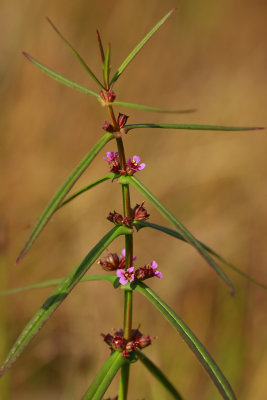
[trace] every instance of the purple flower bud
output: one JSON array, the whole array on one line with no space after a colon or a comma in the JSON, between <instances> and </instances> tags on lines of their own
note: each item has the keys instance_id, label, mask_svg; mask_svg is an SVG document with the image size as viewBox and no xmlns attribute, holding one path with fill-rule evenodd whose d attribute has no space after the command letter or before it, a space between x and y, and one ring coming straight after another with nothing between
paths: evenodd
<instances>
[{"instance_id":1,"label":"purple flower bud","mask_svg":"<svg viewBox=\"0 0 267 400\"><path fill-rule=\"evenodd\" d=\"M142 348L146 347L151 344L152 338L148 335L144 336L142 336L137 340L138 346L138 347Z\"/></svg>"},{"instance_id":2,"label":"purple flower bud","mask_svg":"<svg viewBox=\"0 0 267 400\"><path fill-rule=\"evenodd\" d=\"M102 91L101 90L100 95L102 99L105 103L110 103L114 101L116 97L116 95L110 88L109 91L104 92Z\"/></svg>"},{"instance_id":3,"label":"purple flower bud","mask_svg":"<svg viewBox=\"0 0 267 400\"><path fill-rule=\"evenodd\" d=\"M131 220L126 217L124 217L120 214L118 213L114 210L113 214L111 211L107 217L108 220L112 222L116 225L121 225L130 226L131 224Z\"/></svg>"},{"instance_id":4,"label":"purple flower bud","mask_svg":"<svg viewBox=\"0 0 267 400\"><path fill-rule=\"evenodd\" d=\"M149 215L144 207L143 208L144 202L142 202L141 205L136 204L136 205L132 210L132 215L133 220L142 221L144 221L148 219L149 217Z\"/></svg>"},{"instance_id":5,"label":"purple flower bud","mask_svg":"<svg viewBox=\"0 0 267 400\"><path fill-rule=\"evenodd\" d=\"M125 349L129 352L135 351L137 349L138 345L135 341L129 341L128 343L127 341L127 345L126 343Z\"/></svg>"},{"instance_id":6,"label":"purple flower bud","mask_svg":"<svg viewBox=\"0 0 267 400\"><path fill-rule=\"evenodd\" d=\"M129 117L130 116L124 115L126 114L119 113L118 119L117 122L120 129L123 128L127 121Z\"/></svg>"},{"instance_id":7,"label":"purple flower bud","mask_svg":"<svg viewBox=\"0 0 267 400\"><path fill-rule=\"evenodd\" d=\"M105 342L110 346L112 345L113 336L109 334L106 335L102 333L101 336L103 337Z\"/></svg>"},{"instance_id":8,"label":"purple flower bud","mask_svg":"<svg viewBox=\"0 0 267 400\"><path fill-rule=\"evenodd\" d=\"M157 270L158 265L155 260L150 263L150 265L146 265L137 269L135 272L135 278L142 280L150 278L155 276L161 279L163 277L161 272Z\"/></svg>"},{"instance_id":9,"label":"purple flower bud","mask_svg":"<svg viewBox=\"0 0 267 400\"><path fill-rule=\"evenodd\" d=\"M102 129L108 132L114 132L114 128L113 125L106 121L105 121L102 127Z\"/></svg>"},{"instance_id":10,"label":"purple flower bud","mask_svg":"<svg viewBox=\"0 0 267 400\"><path fill-rule=\"evenodd\" d=\"M112 346L114 350L122 350L124 349L126 344L126 340L121 336L114 336L112 340Z\"/></svg>"},{"instance_id":11,"label":"purple flower bud","mask_svg":"<svg viewBox=\"0 0 267 400\"><path fill-rule=\"evenodd\" d=\"M104 270L109 271L113 271L118 269L120 264L120 260L117 254L115 253L109 253L105 258L101 260L101 258L98 262L102 267Z\"/></svg>"}]
</instances>

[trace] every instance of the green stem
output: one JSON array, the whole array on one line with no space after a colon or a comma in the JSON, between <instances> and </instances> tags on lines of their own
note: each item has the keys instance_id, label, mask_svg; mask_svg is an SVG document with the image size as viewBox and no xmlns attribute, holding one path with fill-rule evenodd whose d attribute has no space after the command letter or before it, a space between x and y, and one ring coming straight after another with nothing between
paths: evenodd
<instances>
[{"instance_id":1,"label":"green stem","mask_svg":"<svg viewBox=\"0 0 267 400\"><path fill-rule=\"evenodd\" d=\"M128 363L121 367L121 376L119 388L118 400L127 400L128 386L129 378L130 364Z\"/></svg>"}]
</instances>

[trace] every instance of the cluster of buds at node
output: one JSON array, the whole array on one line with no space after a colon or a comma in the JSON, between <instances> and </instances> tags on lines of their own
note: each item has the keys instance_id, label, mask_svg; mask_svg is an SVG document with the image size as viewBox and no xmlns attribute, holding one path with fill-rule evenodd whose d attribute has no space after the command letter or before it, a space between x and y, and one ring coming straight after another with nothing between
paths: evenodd
<instances>
[{"instance_id":1,"label":"cluster of buds at node","mask_svg":"<svg viewBox=\"0 0 267 400\"><path fill-rule=\"evenodd\" d=\"M114 210L114 213L110 212L107 218L110 222L112 222L116 225L121 225L130 226L131 224L131 219L127 218L128 217L123 217L122 215L118 213Z\"/></svg>"},{"instance_id":2,"label":"cluster of buds at node","mask_svg":"<svg viewBox=\"0 0 267 400\"><path fill-rule=\"evenodd\" d=\"M143 201L140 205L138 204L132 209L131 210L131 218L125 217L124 217L120 214L114 210L114 212L110 212L107 217L108 220L116 225L120 225L131 226L132 222L135 221L146 221L149 217L149 215L144 207L144 203Z\"/></svg>"},{"instance_id":3,"label":"cluster of buds at node","mask_svg":"<svg viewBox=\"0 0 267 400\"><path fill-rule=\"evenodd\" d=\"M117 173L121 175L132 175L136 172L141 170L145 168L146 164L141 162L140 156L134 155L132 161L130 157L127 161L125 169L121 168L119 157L119 153L117 152L107 152L105 157L102 158L109 164L110 168L110 172ZM114 127L107 122L105 122L106 130L111 129Z\"/></svg>"},{"instance_id":4,"label":"cluster of buds at node","mask_svg":"<svg viewBox=\"0 0 267 400\"><path fill-rule=\"evenodd\" d=\"M133 255L132 260L131 267L125 269L126 261L126 252L124 248L119 256L115 253L110 253L104 258L99 260L98 262L105 271L116 271L116 274L119 279L119 283L122 285L133 282L136 279L140 280L144 280L149 278L156 277L162 280L163 274L157 269L158 265L155 260L144 266L140 267L135 270L133 263L136 259L136 256Z\"/></svg>"},{"instance_id":5,"label":"cluster of buds at node","mask_svg":"<svg viewBox=\"0 0 267 400\"><path fill-rule=\"evenodd\" d=\"M135 278L140 280L144 280L155 276L159 278L160 280L163 277L161 272L157 270L158 266L159 265L155 262L157 261L152 261L151 263L139 268L135 271Z\"/></svg>"},{"instance_id":6,"label":"cluster of buds at node","mask_svg":"<svg viewBox=\"0 0 267 400\"><path fill-rule=\"evenodd\" d=\"M134 271L134 267L131 267L125 270L126 269L117 269L116 275L120 278L119 281L121 285L126 285L129 281L130 283L132 282L136 279L141 280L143 280L154 277L154 276L160 279L162 279L163 276L161 272L157 270L158 266L159 265L155 262L157 261L152 261L151 263L139 268Z\"/></svg>"},{"instance_id":7,"label":"cluster of buds at node","mask_svg":"<svg viewBox=\"0 0 267 400\"><path fill-rule=\"evenodd\" d=\"M110 88L109 90L104 92L102 91L101 90L100 95L102 99L104 102L105 103L111 103L115 100L116 96L116 95L112 89Z\"/></svg>"},{"instance_id":8,"label":"cluster of buds at node","mask_svg":"<svg viewBox=\"0 0 267 400\"><path fill-rule=\"evenodd\" d=\"M98 262L104 270L109 271L114 271L120 269L124 269L125 267L126 252L125 249L123 249L120 256L119 256L115 253L110 253L104 258L99 260ZM133 256L132 261L134 261L136 260L136 256Z\"/></svg>"},{"instance_id":9,"label":"cluster of buds at node","mask_svg":"<svg viewBox=\"0 0 267 400\"><path fill-rule=\"evenodd\" d=\"M114 350L122 352L122 356L126 359L130 357L130 353L138 349L142 349L150 345L155 338L148 335L144 335L137 329L133 329L131 332L131 336L129 340L126 340L123 335L123 330L121 329L114 332L114 335L109 334L101 334L101 335L112 351Z\"/></svg>"},{"instance_id":10,"label":"cluster of buds at node","mask_svg":"<svg viewBox=\"0 0 267 400\"><path fill-rule=\"evenodd\" d=\"M108 132L116 132L117 130L120 131L125 125L129 117L130 116L124 115L126 114L119 113L117 120L117 126L115 127L110 123L106 121L104 123L102 127L102 129ZM124 130L120 132L122 132L127 133Z\"/></svg>"}]
</instances>

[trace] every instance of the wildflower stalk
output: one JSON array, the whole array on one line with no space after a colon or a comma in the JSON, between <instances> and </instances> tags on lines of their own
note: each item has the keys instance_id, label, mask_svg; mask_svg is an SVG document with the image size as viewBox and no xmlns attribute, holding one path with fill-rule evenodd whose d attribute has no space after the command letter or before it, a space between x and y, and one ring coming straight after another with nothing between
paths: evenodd
<instances>
[{"instance_id":1,"label":"wildflower stalk","mask_svg":"<svg viewBox=\"0 0 267 400\"><path fill-rule=\"evenodd\" d=\"M129 340L131 336L132 324L132 298L133 294L132 290L124 290L124 336L126 340ZM124 364L121 369L121 373L119 389L119 400L126 400L127 398L129 378L130 368L130 364ZM133 254L133 234L129 235L125 235L125 271L132 266ZM130 219L131 217L130 189L128 184L122 184L122 192L123 206L124 216ZM121 161L123 168L126 168L126 161L122 138L117 139L118 150Z\"/></svg>"}]
</instances>

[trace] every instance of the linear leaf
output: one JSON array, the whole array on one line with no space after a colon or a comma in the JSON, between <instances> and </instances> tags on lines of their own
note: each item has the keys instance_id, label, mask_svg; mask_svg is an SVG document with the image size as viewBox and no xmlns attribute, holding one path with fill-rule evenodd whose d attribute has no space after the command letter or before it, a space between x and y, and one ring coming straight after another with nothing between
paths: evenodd
<instances>
[{"instance_id":1,"label":"linear leaf","mask_svg":"<svg viewBox=\"0 0 267 400\"><path fill-rule=\"evenodd\" d=\"M155 107L147 106L136 104L125 102L119 101L115 101L111 103L107 103L104 105L118 106L122 106L128 108L132 108L137 109L154 112L167 113L176 114L191 113L197 111L196 109L189 109L173 110L169 110L157 108ZM125 125L130 127L133 125Z\"/></svg>"},{"instance_id":2,"label":"linear leaf","mask_svg":"<svg viewBox=\"0 0 267 400\"><path fill-rule=\"evenodd\" d=\"M110 179L114 179L115 176L117 176L113 173L111 173L93 182L71 195L59 205L58 209L59 209L71 201L78 196L89 190L94 187L103 182Z\"/></svg>"},{"instance_id":3,"label":"linear leaf","mask_svg":"<svg viewBox=\"0 0 267 400\"><path fill-rule=\"evenodd\" d=\"M56 278L58 279L46 280L48 281L39 282L25 286L11 289L3 291L0 292L0 296L4 296L21 292L37 288L42 288L59 285L66 278ZM117 276L111 275L90 275L88 276L83 276L81 280L79 281L83 282L99 280L105 280L109 282L116 288L119 286L119 280Z\"/></svg>"},{"instance_id":4,"label":"linear leaf","mask_svg":"<svg viewBox=\"0 0 267 400\"><path fill-rule=\"evenodd\" d=\"M162 371L140 350L136 351L137 356L143 364L149 371L165 388L171 394L174 399L178 400L182 400L182 398L178 391L176 389Z\"/></svg>"},{"instance_id":5,"label":"linear leaf","mask_svg":"<svg viewBox=\"0 0 267 400\"><path fill-rule=\"evenodd\" d=\"M230 268L245 279L254 284L266 290L267 290L267 286L251 277L230 263L217 253L209 247L203 243L199 241L199 242L209 253L215 257L225 265ZM145 227L149 227L163 232L185 242L187 242L183 236L176 231L175 230L146 221L134 221L134 226L135 226L137 230L139 230Z\"/></svg>"},{"instance_id":6,"label":"linear leaf","mask_svg":"<svg viewBox=\"0 0 267 400\"><path fill-rule=\"evenodd\" d=\"M98 373L96 377L82 399L85 400L102 400L103 396L116 374L121 367L130 362L123 358L120 352L114 351L109 358L104 364Z\"/></svg>"},{"instance_id":7,"label":"linear leaf","mask_svg":"<svg viewBox=\"0 0 267 400\"><path fill-rule=\"evenodd\" d=\"M67 86L78 90L86 94L89 94L96 97L101 101L102 100L100 95L77 83L73 81L72 81L49 68L45 66L38 61L27 53L23 51L22 54L31 62L36 66L43 72L53 79Z\"/></svg>"},{"instance_id":8,"label":"linear leaf","mask_svg":"<svg viewBox=\"0 0 267 400\"><path fill-rule=\"evenodd\" d=\"M198 130L219 131L251 131L265 129L261 127L244 127L222 126L212 125L190 124L177 124L159 123L161 124L153 123L145 123L143 124L135 124L125 125L123 129L127 132L133 129L144 128L152 128L169 129L192 130Z\"/></svg>"},{"instance_id":9,"label":"linear leaf","mask_svg":"<svg viewBox=\"0 0 267 400\"><path fill-rule=\"evenodd\" d=\"M182 235L186 241L190 244L205 258L208 263L217 273L231 289L234 295L234 287L233 285L224 272L209 254L205 248L201 244L188 230L167 208L163 206L161 202L134 176L123 176L119 178L119 182L131 184L133 186L143 194L154 206Z\"/></svg>"},{"instance_id":10,"label":"linear leaf","mask_svg":"<svg viewBox=\"0 0 267 400\"><path fill-rule=\"evenodd\" d=\"M63 41L66 45L72 52L81 64L83 67L91 77L97 84L99 86L103 89L105 88L95 75L84 60L80 55L65 38L58 29L48 17L46 17L47 21Z\"/></svg>"},{"instance_id":11,"label":"linear leaf","mask_svg":"<svg viewBox=\"0 0 267 400\"><path fill-rule=\"evenodd\" d=\"M102 42L101 38L100 33L97 29L96 31L97 37L100 53L102 64L103 64L105 59L105 55Z\"/></svg>"},{"instance_id":12,"label":"linear leaf","mask_svg":"<svg viewBox=\"0 0 267 400\"><path fill-rule=\"evenodd\" d=\"M229 383L206 349L199 340L189 328L171 308L150 288L142 282L137 282L135 289L143 295L158 309L171 325L175 329L177 330L198 359L207 372L225 400L236 400L235 395Z\"/></svg>"},{"instance_id":13,"label":"linear leaf","mask_svg":"<svg viewBox=\"0 0 267 400\"><path fill-rule=\"evenodd\" d=\"M110 87L109 86L109 82L110 64L110 44L109 42L103 65L103 75L106 88Z\"/></svg>"},{"instance_id":14,"label":"linear leaf","mask_svg":"<svg viewBox=\"0 0 267 400\"><path fill-rule=\"evenodd\" d=\"M151 30L139 43L123 62L116 72L114 76L112 78L110 84L113 84L119 77L127 66L142 48L145 44L150 38L160 27L170 16L175 10L175 8L174 8L168 12Z\"/></svg>"},{"instance_id":15,"label":"linear leaf","mask_svg":"<svg viewBox=\"0 0 267 400\"><path fill-rule=\"evenodd\" d=\"M42 306L26 326L11 349L6 359L0 369L0 375L1 377L19 356L23 350L29 343L34 336L36 335L43 325L56 309L65 299L77 283L81 280L83 276L110 243L116 238L121 235L131 234L132 232L131 228L124 226L115 226L99 241L78 266L73 269L65 279L60 281L59 285L43 304Z\"/></svg>"},{"instance_id":16,"label":"linear leaf","mask_svg":"<svg viewBox=\"0 0 267 400\"><path fill-rule=\"evenodd\" d=\"M99 152L104 146L112 137L111 133L107 132L92 148L81 161L69 176L63 184L57 191L48 204L39 218L31 234L22 250L19 255L17 259L17 263L21 261L21 260L30 248L37 237L49 220L67 194L78 179L86 169Z\"/></svg>"}]
</instances>

